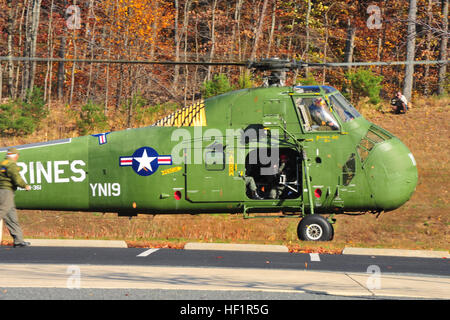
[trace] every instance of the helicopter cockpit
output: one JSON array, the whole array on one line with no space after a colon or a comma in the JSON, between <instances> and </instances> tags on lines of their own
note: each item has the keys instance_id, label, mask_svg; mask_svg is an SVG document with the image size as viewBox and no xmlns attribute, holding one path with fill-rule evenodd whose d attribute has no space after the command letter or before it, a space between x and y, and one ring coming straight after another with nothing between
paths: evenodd
<instances>
[{"instance_id":1,"label":"helicopter cockpit","mask_svg":"<svg viewBox=\"0 0 450 320\"><path fill-rule=\"evenodd\" d=\"M335 110L342 123L350 121L361 116L357 110L348 102L342 94L333 87L325 86L295 86L293 92L305 94L310 93L314 95L308 96L303 95L300 97L295 97L294 100L297 108L302 117L304 130L305 132L324 131L336 131L340 130L340 126L333 112ZM321 93L323 95L317 95Z\"/></svg>"},{"instance_id":2,"label":"helicopter cockpit","mask_svg":"<svg viewBox=\"0 0 450 320\"><path fill-rule=\"evenodd\" d=\"M331 112L324 99L320 97L299 97L295 99L296 105L302 116L304 128L306 132L313 131L322 131L339 130L339 125L335 118Z\"/></svg>"}]
</instances>

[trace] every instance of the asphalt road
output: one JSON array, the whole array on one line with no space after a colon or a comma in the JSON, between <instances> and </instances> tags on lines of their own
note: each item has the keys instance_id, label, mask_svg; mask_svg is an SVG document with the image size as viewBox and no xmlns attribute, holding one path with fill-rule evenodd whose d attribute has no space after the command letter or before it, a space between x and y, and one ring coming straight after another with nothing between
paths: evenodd
<instances>
[{"instance_id":1,"label":"asphalt road","mask_svg":"<svg viewBox=\"0 0 450 320\"><path fill-rule=\"evenodd\" d=\"M94 265L162 266L199 267L283 269L341 272L367 273L370 266L377 265L381 274L425 275L450 277L450 259L379 256L315 254L228 251L159 249L127 248L84 248L62 247L30 247L24 248L0 247L0 263L54 264L73 265L83 264Z\"/></svg>"},{"instance_id":2,"label":"asphalt road","mask_svg":"<svg viewBox=\"0 0 450 320\"><path fill-rule=\"evenodd\" d=\"M10 247L0 247L0 299L88 300L93 299L116 300L180 300L197 301L218 300L260 301L273 300L297 300L394 299L449 299L450 279L450 263L449 259L378 256L313 254L261 252L127 248L40 247L14 248ZM182 306L177 305L179 311Z\"/></svg>"}]
</instances>

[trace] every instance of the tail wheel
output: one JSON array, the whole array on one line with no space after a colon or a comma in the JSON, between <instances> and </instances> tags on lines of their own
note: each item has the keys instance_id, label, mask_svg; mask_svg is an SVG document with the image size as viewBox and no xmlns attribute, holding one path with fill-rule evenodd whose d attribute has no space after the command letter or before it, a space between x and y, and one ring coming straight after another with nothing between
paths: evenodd
<instances>
[{"instance_id":1,"label":"tail wheel","mask_svg":"<svg viewBox=\"0 0 450 320\"><path fill-rule=\"evenodd\" d=\"M297 229L297 234L299 239L305 241L328 241L332 240L334 233L332 225L323 217L317 214L309 215L302 219L299 223Z\"/></svg>"}]
</instances>

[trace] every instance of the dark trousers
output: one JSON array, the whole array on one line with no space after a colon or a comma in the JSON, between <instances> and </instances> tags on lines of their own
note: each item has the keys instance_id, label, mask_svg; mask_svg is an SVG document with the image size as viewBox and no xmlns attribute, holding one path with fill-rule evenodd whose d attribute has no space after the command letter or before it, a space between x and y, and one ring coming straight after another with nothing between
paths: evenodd
<instances>
[{"instance_id":1,"label":"dark trousers","mask_svg":"<svg viewBox=\"0 0 450 320\"><path fill-rule=\"evenodd\" d=\"M21 228L19 224L18 218L15 206L14 197L14 192L10 190L6 189L0 189L0 219L3 219L10 233L14 240L14 244L18 244L24 242L23 235Z\"/></svg>"}]
</instances>

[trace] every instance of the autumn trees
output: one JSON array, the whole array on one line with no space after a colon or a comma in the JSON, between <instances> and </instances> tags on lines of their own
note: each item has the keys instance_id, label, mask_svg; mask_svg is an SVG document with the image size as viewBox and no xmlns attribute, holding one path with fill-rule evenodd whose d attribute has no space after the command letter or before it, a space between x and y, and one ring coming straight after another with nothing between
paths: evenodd
<instances>
[{"instance_id":1,"label":"autumn trees","mask_svg":"<svg viewBox=\"0 0 450 320\"><path fill-rule=\"evenodd\" d=\"M408 27L406 45L406 58L407 62L411 62L414 61L415 53L416 31L416 24L417 4L416 0L409 0L409 4L408 17L407 23ZM413 81L414 66L412 63L408 63L405 67L405 73L403 89L403 94L408 100L411 100Z\"/></svg>"},{"instance_id":2,"label":"autumn trees","mask_svg":"<svg viewBox=\"0 0 450 320\"><path fill-rule=\"evenodd\" d=\"M439 60L447 60L448 56L447 47L449 35L448 28L448 14L449 16L448 4L449 0L442 0L441 6L442 26L440 37L441 39L440 43ZM445 91L444 85L448 86L448 82L447 65L443 64L439 68L438 94L443 94Z\"/></svg>"},{"instance_id":3,"label":"autumn trees","mask_svg":"<svg viewBox=\"0 0 450 320\"><path fill-rule=\"evenodd\" d=\"M111 110L126 109L129 124L133 116L133 97L141 96L151 105L170 100L182 105L197 99L205 80L212 80L216 74L225 74L234 86L246 73L237 67L157 66L130 64L94 64L71 62L38 63L31 61L13 61L12 57L44 57L77 59L188 61L239 61L272 57L300 59L310 62L448 60L448 0L349 1L271 0L175 0L6 0L0 3L0 27L2 34L0 41L0 56L9 57L0 62L2 97L26 99L26 94L35 87L40 87L48 104L55 100L75 106L92 102L102 106L106 115ZM448 89L448 73L445 65L411 66L370 67L371 72L383 78L381 93L387 97L401 88L407 93L443 94ZM330 84L342 90L348 80L347 69L310 68L289 76L288 85L306 79L322 84ZM253 79L259 84L262 80L257 76Z\"/></svg>"}]
</instances>

